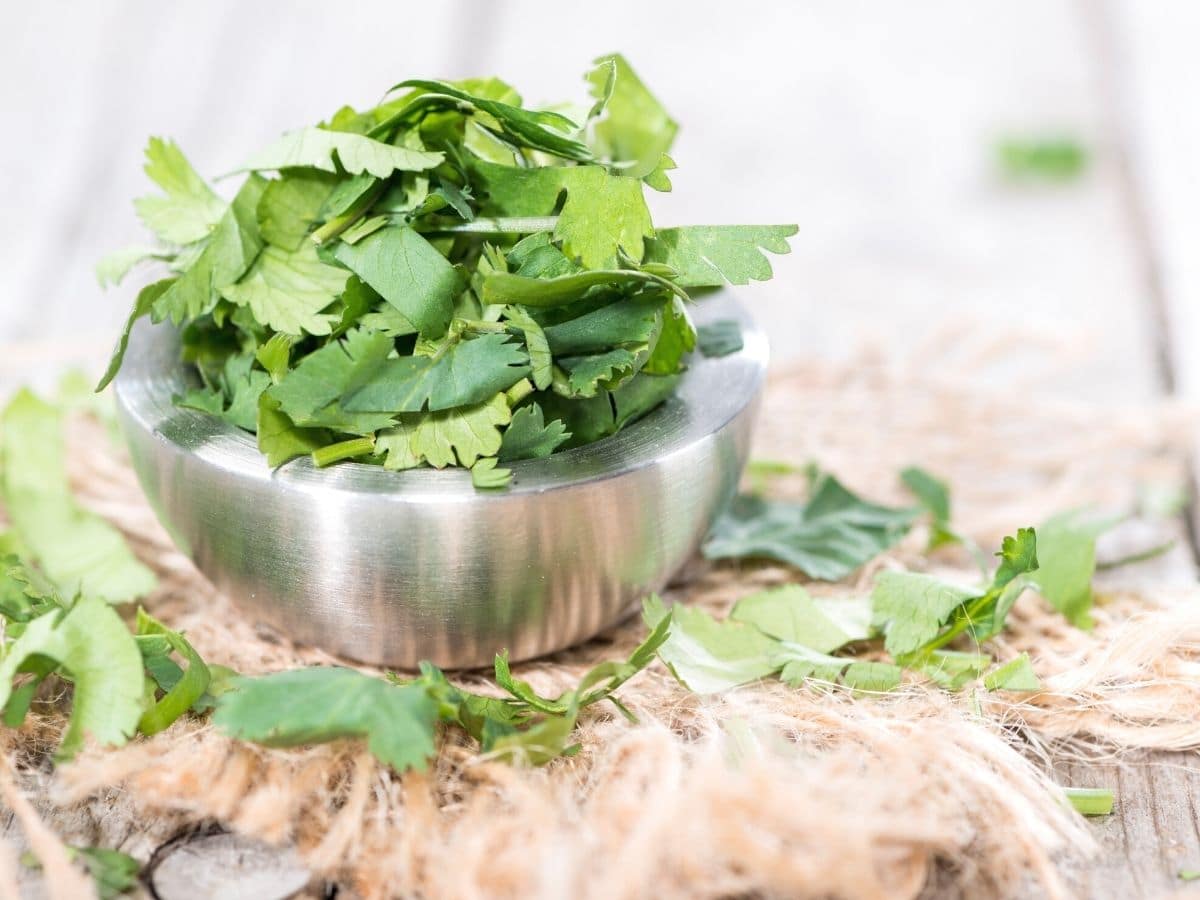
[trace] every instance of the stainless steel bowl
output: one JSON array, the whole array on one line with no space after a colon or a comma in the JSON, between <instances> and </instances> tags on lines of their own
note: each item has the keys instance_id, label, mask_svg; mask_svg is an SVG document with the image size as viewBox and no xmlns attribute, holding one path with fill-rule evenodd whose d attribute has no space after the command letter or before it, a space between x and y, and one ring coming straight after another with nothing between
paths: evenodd
<instances>
[{"instance_id":1,"label":"stainless steel bowl","mask_svg":"<svg viewBox=\"0 0 1200 900\"><path fill-rule=\"evenodd\" d=\"M695 551L720 508L731 497L744 466L767 363L767 340L729 294L719 293L701 300L695 311L698 323L734 318L742 325L745 349L722 358L695 357L675 398L613 437L543 459L514 463L514 482L505 492L478 492L463 470L393 472L353 462L319 470L304 458L272 471L260 455L252 436L205 414L176 407L172 400L189 386L173 328L144 323L134 330L116 389L120 417L142 487L169 534L205 575L247 612L293 638L356 660L408 669L424 658L446 668L481 667L506 648L514 660L536 656L582 642L628 614L647 593L661 589Z\"/></svg>"}]
</instances>

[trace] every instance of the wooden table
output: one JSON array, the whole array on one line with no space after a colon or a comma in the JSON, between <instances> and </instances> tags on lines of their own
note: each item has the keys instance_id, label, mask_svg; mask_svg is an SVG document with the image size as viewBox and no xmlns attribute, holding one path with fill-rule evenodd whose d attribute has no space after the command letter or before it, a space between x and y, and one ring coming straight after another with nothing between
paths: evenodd
<instances>
[{"instance_id":1,"label":"wooden table","mask_svg":"<svg viewBox=\"0 0 1200 900\"><path fill-rule=\"evenodd\" d=\"M51 0L14 9L0 38L0 107L8 124L0 152L5 212L0 218L0 344L21 344L0 354L0 383L46 379L66 361L97 365L132 291L102 297L90 271L99 254L141 237L128 200L144 190L139 155L147 133L175 136L203 173L225 172L279 131L331 112L348 99L367 104L402 76L499 73L536 101L558 99L596 54L624 51L681 122L675 194L653 198L659 222L796 221L802 226L792 254L778 262L776 281L754 289L752 300L775 342L776 358L844 356L870 335L889 347L912 349L959 321L1057 343L1056 354L1014 357L1014 367L1060 365L1055 389L1067 397L1130 402L1200 393L1200 215L1200 116L1193 91L1200 82L1200 5L1184 2L1000 0L927 0L909 3L610 1L578 7L541 0L439 4L272 2L170 5L144 0L83 4ZM1178 869L1200 868L1199 771L1194 753L1150 756L1144 766L1063 771L1073 783L1117 783L1118 814L1094 825L1108 853L1082 884L1091 896L1152 897L1178 886ZM991 149L1000 135L1070 134L1091 148L1094 163L1080 181L1062 185L1014 186L997 178ZM1195 557L1177 562L1192 579Z\"/></svg>"}]
</instances>

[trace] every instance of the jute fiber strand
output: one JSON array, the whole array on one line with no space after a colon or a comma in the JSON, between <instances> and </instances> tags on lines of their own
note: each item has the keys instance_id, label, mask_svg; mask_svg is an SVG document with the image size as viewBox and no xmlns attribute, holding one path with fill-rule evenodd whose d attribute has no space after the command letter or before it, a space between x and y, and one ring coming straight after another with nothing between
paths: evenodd
<instances>
[{"instance_id":1,"label":"jute fiber strand","mask_svg":"<svg viewBox=\"0 0 1200 900\"><path fill-rule=\"evenodd\" d=\"M5 732L0 788L29 793L47 825L69 842L118 846L144 858L160 843L186 827L209 823L297 848L318 876L334 880L352 897L458 897L914 897L935 882L942 894L967 896L1066 896L1071 889L1058 872L1095 852L1086 822L1066 809L1047 772L1051 759L1141 748L1200 748L1200 595L1189 589L1128 581L1103 586L1093 632L1073 630L1033 595L1023 597L995 650L1004 659L1028 650L1046 689L1034 695L948 693L915 683L881 697L763 683L711 698L691 695L658 662L620 691L640 723L633 726L609 707L588 709L579 727L580 754L534 770L483 758L454 732L447 732L429 772L396 776L354 742L273 751L228 740L202 719L184 718L160 735L117 749L91 749L54 770L46 761L65 722L63 698L47 694L19 733ZM956 523L990 549L1004 533L1078 504L1128 507L1140 485L1180 478L1188 414L1167 407L1126 409L1054 402L1028 390L969 388L946 366L907 370L869 354L843 364L794 367L772 379L755 455L800 464L815 459L872 500L905 501L896 471L916 461L953 483ZM79 421L72 436L72 479L84 503L117 523L162 579L149 611L186 635L207 659L251 674L334 660L255 625L208 585L170 543L145 504L129 467L94 423ZM763 587L800 580L796 572L770 564L711 565L697 559L667 596L723 616L737 599ZM646 632L633 620L580 648L517 669L545 695L571 687L592 663L623 656ZM861 594L881 567L928 569L969 582L976 577L967 558L952 550L927 558L921 528L845 584L811 586L829 596ZM46 847L35 848L59 897L78 887L70 865ZM790 475L771 484L777 496L802 496L803 478ZM19 817L30 842L49 840L27 811ZM16 857L0 852L0 879L11 885Z\"/></svg>"}]
</instances>

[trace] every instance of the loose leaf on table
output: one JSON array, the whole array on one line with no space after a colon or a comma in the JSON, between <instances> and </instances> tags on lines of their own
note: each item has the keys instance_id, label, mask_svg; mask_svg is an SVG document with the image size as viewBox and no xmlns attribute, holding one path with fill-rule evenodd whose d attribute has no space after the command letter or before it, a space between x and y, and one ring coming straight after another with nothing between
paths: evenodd
<instances>
[{"instance_id":1,"label":"loose leaf on table","mask_svg":"<svg viewBox=\"0 0 1200 900\"><path fill-rule=\"evenodd\" d=\"M1049 603L1077 627L1087 629L1092 626L1091 610L1093 603L1092 581L1096 567L1096 538L1117 523L1117 518L1098 517L1079 511L1071 511L1056 515L1038 527L1038 545L1041 564L1035 577L1039 590Z\"/></svg>"},{"instance_id":2,"label":"loose leaf on table","mask_svg":"<svg viewBox=\"0 0 1200 900\"><path fill-rule=\"evenodd\" d=\"M683 287L720 286L724 284L744 285L753 280L762 281L772 278L772 267L764 251L780 254L791 252L787 240L798 231L795 225L773 226L692 226L657 230L646 246L646 262L665 264L678 273L678 283Z\"/></svg>"},{"instance_id":3,"label":"loose leaf on table","mask_svg":"<svg viewBox=\"0 0 1200 900\"><path fill-rule=\"evenodd\" d=\"M226 205L194 170L175 142L151 137L145 151L146 160L145 172L163 191L165 195L150 195L134 200L135 209L145 225L166 243L178 245L190 244L206 238L224 214Z\"/></svg>"},{"instance_id":4,"label":"loose leaf on table","mask_svg":"<svg viewBox=\"0 0 1200 900\"><path fill-rule=\"evenodd\" d=\"M254 677L238 678L234 689L220 696L212 719L217 728L232 737L274 747L290 747L351 737L365 738L370 752L400 773L410 768L423 770L434 753L434 727L438 719L438 706L422 685L398 685L345 668L313 667Z\"/></svg>"},{"instance_id":5,"label":"loose leaf on table","mask_svg":"<svg viewBox=\"0 0 1200 900\"><path fill-rule=\"evenodd\" d=\"M870 626L871 610L869 604L863 601L840 598L814 598L800 585L787 585L754 594L740 599L730 613L730 619L752 625L777 640L799 644L822 653L830 652L854 641L865 640L873 634Z\"/></svg>"},{"instance_id":6,"label":"loose leaf on table","mask_svg":"<svg viewBox=\"0 0 1200 900\"><path fill-rule=\"evenodd\" d=\"M1031 661L1027 653L1023 653L1008 662L985 674L983 679L984 687L990 691L1004 690L1028 692L1041 690L1042 686L1032 667Z\"/></svg>"},{"instance_id":7,"label":"loose leaf on table","mask_svg":"<svg viewBox=\"0 0 1200 900\"><path fill-rule=\"evenodd\" d=\"M347 172L354 174L367 173L378 178L385 178L397 171L424 171L435 167L443 161L444 155L439 152L428 152L384 143L363 135L310 127L287 133L273 144L252 157L236 171L258 171L281 170L298 167L309 167L331 173L338 172L337 162Z\"/></svg>"},{"instance_id":8,"label":"loose leaf on table","mask_svg":"<svg viewBox=\"0 0 1200 900\"><path fill-rule=\"evenodd\" d=\"M715 523L704 545L704 554L711 559L738 558L769 558L792 565L816 579L832 581L846 577L863 564L892 546L906 534L915 519L915 510L892 508L867 502L850 492L831 475L820 474L815 477L808 502L768 501L754 495L741 495Z\"/></svg>"},{"instance_id":9,"label":"loose leaf on table","mask_svg":"<svg viewBox=\"0 0 1200 900\"><path fill-rule=\"evenodd\" d=\"M0 421L0 485L7 514L14 530L31 555L64 596L73 598L77 593L114 602L128 601L151 592L157 582L152 572L135 559L120 533L100 517L81 508L74 500L67 481L62 413L24 389L9 402Z\"/></svg>"},{"instance_id":10,"label":"loose leaf on table","mask_svg":"<svg viewBox=\"0 0 1200 900\"><path fill-rule=\"evenodd\" d=\"M201 701L209 687L211 676L208 666L183 635L166 627L139 608L137 619L137 636L142 637L158 637L166 644L167 653L160 652L148 658L144 645L140 649L144 664L165 694L148 707L139 719L138 728L143 734L152 735L162 731ZM186 670L179 666L170 657L172 650L188 663Z\"/></svg>"},{"instance_id":11,"label":"loose leaf on table","mask_svg":"<svg viewBox=\"0 0 1200 900\"><path fill-rule=\"evenodd\" d=\"M19 673L29 671L45 674L44 660L50 660L55 668L61 668L74 684L71 719L57 752L58 758L69 758L81 748L88 737L103 745L121 745L134 733L143 712L143 674L141 654L133 637L115 611L98 597L83 596L66 612L51 612L32 620L9 647L0 663L0 709L4 708L13 696L13 680Z\"/></svg>"}]
</instances>

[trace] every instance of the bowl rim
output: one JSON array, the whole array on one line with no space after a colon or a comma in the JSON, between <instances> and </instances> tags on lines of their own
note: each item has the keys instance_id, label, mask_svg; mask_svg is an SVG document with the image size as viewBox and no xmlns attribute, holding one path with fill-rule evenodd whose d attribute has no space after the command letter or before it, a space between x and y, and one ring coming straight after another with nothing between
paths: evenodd
<instances>
[{"instance_id":1,"label":"bowl rim","mask_svg":"<svg viewBox=\"0 0 1200 900\"><path fill-rule=\"evenodd\" d=\"M408 502L502 502L522 496L590 484L661 464L723 429L757 398L765 382L769 353L767 337L732 292L724 288L702 297L690 308L697 325L732 319L741 326L743 348L725 356L707 357L695 352L674 393L660 406L613 435L539 459L518 460L504 463L514 474L506 490L487 491L475 489L469 470L457 467L396 470L350 461L319 469L307 455L272 469L259 451L254 435L205 412L176 406L174 399L187 387L187 369L179 358L179 331L174 325L143 320L132 329L123 365L113 385L123 427L153 434L156 439L222 469L256 481L270 481L293 490L366 494Z\"/></svg>"}]
</instances>

